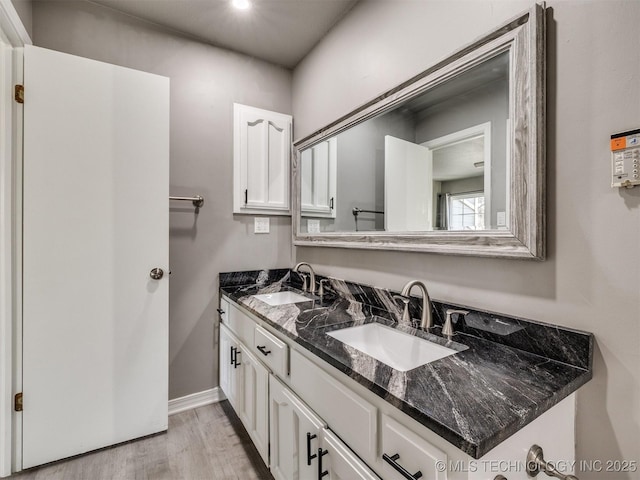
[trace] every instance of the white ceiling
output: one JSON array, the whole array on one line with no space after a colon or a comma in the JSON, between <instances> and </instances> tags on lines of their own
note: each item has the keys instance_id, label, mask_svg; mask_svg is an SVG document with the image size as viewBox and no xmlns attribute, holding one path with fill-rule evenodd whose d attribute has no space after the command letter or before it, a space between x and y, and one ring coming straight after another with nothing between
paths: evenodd
<instances>
[{"instance_id":1,"label":"white ceiling","mask_svg":"<svg viewBox=\"0 0 640 480\"><path fill-rule=\"evenodd\" d=\"M181 32L211 44L253 56L292 69L310 51L335 23L351 9L358 0L251 0L252 6L247 10L238 10L231 5L230 0L91 0L94 2Z\"/></svg>"}]
</instances>

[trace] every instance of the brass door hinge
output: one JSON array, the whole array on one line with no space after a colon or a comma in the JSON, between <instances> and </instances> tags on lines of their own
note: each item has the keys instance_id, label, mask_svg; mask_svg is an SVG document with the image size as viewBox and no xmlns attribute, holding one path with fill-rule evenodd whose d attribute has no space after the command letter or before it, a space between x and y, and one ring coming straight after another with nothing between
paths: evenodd
<instances>
[{"instance_id":1,"label":"brass door hinge","mask_svg":"<svg viewBox=\"0 0 640 480\"><path fill-rule=\"evenodd\" d=\"M18 412L24 411L23 410L23 394L22 392L15 394L14 405L14 410Z\"/></svg>"},{"instance_id":2,"label":"brass door hinge","mask_svg":"<svg viewBox=\"0 0 640 480\"><path fill-rule=\"evenodd\" d=\"M15 85L14 96L15 101L18 103L23 104L24 102L24 87L25 86L17 84L19 85Z\"/></svg>"}]
</instances>

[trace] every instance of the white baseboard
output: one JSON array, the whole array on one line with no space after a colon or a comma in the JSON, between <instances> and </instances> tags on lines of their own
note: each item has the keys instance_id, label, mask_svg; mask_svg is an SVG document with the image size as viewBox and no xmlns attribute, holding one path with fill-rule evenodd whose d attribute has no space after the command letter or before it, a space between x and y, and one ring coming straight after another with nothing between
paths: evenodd
<instances>
[{"instance_id":1,"label":"white baseboard","mask_svg":"<svg viewBox=\"0 0 640 480\"><path fill-rule=\"evenodd\" d=\"M174 399L168 401L168 414L172 415L202 406L216 403L225 399L225 395L219 387L216 387L211 389Z\"/></svg>"}]
</instances>

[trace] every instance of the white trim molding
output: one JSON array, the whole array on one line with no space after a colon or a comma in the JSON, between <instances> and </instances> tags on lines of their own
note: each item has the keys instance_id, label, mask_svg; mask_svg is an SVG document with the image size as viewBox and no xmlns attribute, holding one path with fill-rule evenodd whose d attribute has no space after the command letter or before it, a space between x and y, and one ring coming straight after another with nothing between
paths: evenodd
<instances>
[{"instance_id":1,"label":"white trim molding","mask_svg":"<svg viewBox=\"0 0 640 480\"><path fill-rule=\"evenodd\" d=\"M0 135L0 359L0 478L21 470L21 418L19 413L13 411L13 395L21 389L21 348L20 283L21 205L22 125L22 106L12 101L5 101L0 109L2 129ZM0 0L0 62L2 66L0 78L0 93L4 99L11 99L14 85L22 82L22 48L32 42L11 0Z\"/></svg>"},{"instance_id":2,"label":"white trim molding","mask_svg":"<svg viewBox=\"0 0 640 480\"><path fill-rule=\"evenodd\" d=\"M226 399L224 394L220 387L216 387L211 389L195 393L174 399L169 400L168 412L170 416L179 413L192 409L219 402Z\"/></svg>"}]
</instances>

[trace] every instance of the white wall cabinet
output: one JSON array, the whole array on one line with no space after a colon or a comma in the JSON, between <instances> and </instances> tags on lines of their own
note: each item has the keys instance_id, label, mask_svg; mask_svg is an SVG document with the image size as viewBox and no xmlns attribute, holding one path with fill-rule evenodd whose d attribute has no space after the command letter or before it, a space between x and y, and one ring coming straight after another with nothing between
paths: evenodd
<instances>
[{"instance_id":1,"label":"white wall cabinet","mask_svg":"<svg viewBox=\"0 0 640 480\"><path fill-rule=\"evenodd\" d=\"M337 189L337 138L333 137L303 151L301 155L301 216L336 218Z\"/></svg>"},{"instance_id":2,"label":"white wall cabinet","mask_svg":"<svg viewBox=\"0 0 640 480\"><path fill-rule=\"evenodd\" d=\"M234 213L282 215L290 215L290 165L292 116L239 104L234 104Z\"/></svg>"},{"instance_id":3,"label":"white wall cabinet","mask_svg":"<svg viewBox=\"0 0 640 480\"><path fill-rule=\"evenodd\" d=\"M317 478L317 452L321 445L322 429L327 425L301 401L296 395L273 376L269 380L270 414L270 435L271 451L270 466L271 472L276 480L301 480Z\"/></svg>"}]
</instances>

